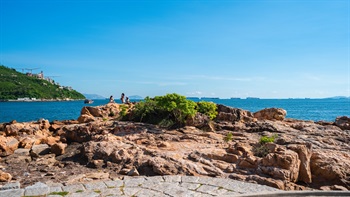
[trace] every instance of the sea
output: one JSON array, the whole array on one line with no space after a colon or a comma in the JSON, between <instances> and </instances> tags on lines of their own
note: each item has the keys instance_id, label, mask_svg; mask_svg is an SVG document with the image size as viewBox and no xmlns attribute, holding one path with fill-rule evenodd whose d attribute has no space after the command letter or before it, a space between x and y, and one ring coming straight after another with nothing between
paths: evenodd
<instances>
[{"instance_id":1,"label":"sea","mask_svg":"<svg viewBox=\"0 0 350 197\"><path fill-rule=\"evenodd\" d=\"M298 119L301 120L324 121L333 121L340 116L346 116L350 117L350 99L219 99L215 98L211 99L199 99L193 98L192 100L197 102L202 100L207 101L211 101L218 104L222 104L230 107L239 108L253 112L261 110L265 108L282 108L286 110L287 114L286 118ZM42 119L46 119L50 121L57 120L61 121L64 120L75 120L79 117L81 110L84 106L98 106L107 104L109 100L103 99L101 100L96 100L91 104L86 104L82 101L64 101L32 102L0 102L0 123L5 123L14 120L18 122L25 122L36 121Z\"/></svg>"}]
</instances>

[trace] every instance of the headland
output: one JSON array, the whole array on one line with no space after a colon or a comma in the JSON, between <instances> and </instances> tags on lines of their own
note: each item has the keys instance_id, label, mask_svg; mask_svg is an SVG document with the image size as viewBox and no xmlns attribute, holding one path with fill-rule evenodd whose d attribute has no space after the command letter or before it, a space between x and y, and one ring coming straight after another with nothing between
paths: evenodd
<instances>
[{"instance_id":1,"label":"headland","mask_svg":"<svg viewBox=\"0 0 350 197\"><path fill-rule=\"evenodd\" d=\"M121 180L130 176L144 176L148 177L174 175L200 177L213 177L236 180L268 186L281 190L350 190L350 117L339 117L333 122L320 122L286 119L286 111L282 109L270 108L255 113L222 105L216 105L216 116L212 118L205 114L199 113L187 119L182 126L166 127L164 123L156 125L137 121L134 119L137 107L133 104L122 104L110 103L106 105L93 107L87 106L83 107L80 117L76 120L54 121L41 120L33 122L8 122L0 125L0 149L2 170L0 172L0 180L4 186L7 182L18 182L23 186L29 186L39 182L49 184L58 183L69 184L89 182L93 180Z\"/></svg>"}]
</instances>

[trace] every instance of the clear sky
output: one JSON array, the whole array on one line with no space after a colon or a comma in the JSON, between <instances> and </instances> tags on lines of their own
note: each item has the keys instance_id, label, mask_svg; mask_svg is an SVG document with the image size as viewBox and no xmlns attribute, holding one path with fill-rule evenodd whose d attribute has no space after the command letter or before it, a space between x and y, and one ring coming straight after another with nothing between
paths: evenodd
<instances>
[{"instance_id":1,"label":"clear sky","mask_svg":"<svg viewBox=\"0 0 350 197\"><path fill-rule=\"evenodd\" d=\"M93 93L108 97L113 94L116 98L123 92L127 95L153 96L176 92L185 96L214 97L228 98L233 97L289 98L302 97L320 98L340 95L350 96L350 62L349 58L350 14L350 0L210 0L198 1L182 0L178 1L154 0L140 1L96 0L0 0L1 31L0 40L0 64L23 71L20 68L39 68L32 73L43 71L46 76L59 76L54 79L62 85L70 86L82 93Z\"/></svg>"}]
</instances>

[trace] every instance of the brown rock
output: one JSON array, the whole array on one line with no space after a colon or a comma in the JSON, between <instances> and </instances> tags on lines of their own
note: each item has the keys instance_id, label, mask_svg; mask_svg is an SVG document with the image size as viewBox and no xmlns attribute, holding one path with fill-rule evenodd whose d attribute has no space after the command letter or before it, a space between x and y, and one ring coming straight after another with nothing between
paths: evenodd
<instances>
[{"instance_id":1,"label":"brown rock","mask_svg":"<svg viewBox=\"0 0 350 197\"><path fill-rule=\"evenodd\" d=\"M121 148L120 150L117 150L112 153L110 157L112 162L118 163L122 161L126 161L131 159L132 157L128 152L126 149Z\"/></svg>"},{"instance_id":2,"label":"brown rock","mask_svg":"<svg viewBox=\"0 0 350 197\"><path fill-rule=\"evenodd\" d=\"M95 121L95 118L91 115L85 114L83 114L79 116L78 121L80 123L86 123L90 122Z\"/></svg>"},{"instance_id":3,"label":"brown rock","mask_svg":"<svg viewBox=\"0 0 350 197\"><path fill-rule=\"evenodd\" d=\"M8 137L0 136L0 156L7 156L13 153L18 147L19 142L18 141L16 138L12 137Z\"/></svg>"},{"instance_id":4,"label":"brown rock","mask_svg":"<svg viewBox=\"0 0 350 197\"><path fill-rule=\"evenodd\" d=\"M241 158L241 159L238 163L237 165L241 168L257 168L258 166L258 159L257 161L256 157L250 155L245 158Z\"/></svg>"},{"instance_id":5,"label":"brown rock","mask_svg":"<svg viewBox=\"0 0 350 197\"><path fill-rule=\"evenodd\" d=\"M109 173L104 173L100 172L102 173L88 173L84 176L87 178L95 179L99 179L104 180L109 178Z\"/></svg>"},{"instance_id":6,"label":"brown rock","mask_svg":"<svg viewBox=\"0 0 350 197\"><path fill-rule=\"evenodd\" d=\"M254 118L252 113L248 111L236 108L233 108L219 104L218 103L217 108L218 114L215 120L220 121L238 122L240 121L242 122L253 121L253 117Z\"/></svg>"},{"instance_id":7,"label":"brown rock","mask_svg":"<svg viewBox=\"0 0 350 197\"><path fill-rule=\"evenodd\" d=\"M42 166L51 167L55 165L57 161L54 154L45 154L47 155L43 155L37 158L35 164L39 166L41 165Z\"/></svg>"},{"instance_id":8,"label":"brown rock","mask_svg":"<svg viewBox=\"0 0 350 197\"><path fill-rule=\"evenodd\" d=\"M252 146L247 143L243 143L239 142L234 145L235 149L236 150L242 152L244 154L249 155L253 155L252 150Z\"/></svg>"},{"instance_id":9,"label":"brown rock","mask_svg":"<svg viewBox=\"0 0 350 197\"><path fill-rule=\"evenodd\" d=\"M35 141L34 139L29 137L24 137L26 138L21 139L19 143L19 148L31 149L31 148Z\"/></svg>"},{"instance_id":10,"label":"brown rock","mask_svg":"<svg viewBox=\"0 0 350 197\"><path fill-rule=\"evenodd\" d=\"M55 132L59 130L64 124L63 123L55 122L52 124L51 125L49 128L49 130Z\"/></svg>"},{"instance_id":11,"label":"brown rock","mask_svg":"<svg viewBox=\"0 0 350 197\"><path fill-rule=\"evenodd\" d=\"M12 177L12 175L8 173L4 172L0 170L0 182L7 182L11 181Z\"/></svg>"},{"instance_id":12,"label":"brown rock","mask_svg":"<svg viewBox=\"0 0 350 197\"><path fill-rule=\"evenodd\" d=\"M154 157L156 158L150 158L148 162L148 165L152 167L154 173L158 174L159 175L169 175L178 174L178 170L176 166L172 163L165 160L165 159L158 157Z\"/></svg>"},{"instance_id":13,"label":"brown rock","mask_svg":"<svg viewBox=\"0 0 350 197\"><path fill-rule=\"evenodd\" d=\"M342 186L337 185L334 185L330 186L324 186L320 187L320 190L329 191L333 190L348 191L348 189Z\"/></svg>"},{"instance_id":14,"label":"brown rock","mask_svg":"<svg viewBox=\"0 0 350 197\"><path fill-rule=\"evenodd\" d=\"M38 122L39 126L40 124L40 129L47 130L49 129L51 125L50 124L48 120L44 119L40 120Z\"/></svg>"},{"instance_id":15,"label":"brown rock","mask_svg":"<svg viewBox=\"0 0 350 197\"><path fill-rule=\"evenodd\" d=\"M31 149L30 154L33 157L39 157L39 155L44 155L49 153L50 151L50 149L48 145L46 144L41 144L39 145L33 145Z\"/></svg>"},{"instance_id":16,"label":"brown rock","mask_svg":"<svg viewBox=\"0 0 350 197\"><path fill-rule=\"evenodd\" d=\"M299 175L299 180L304 182L307 183L311 183L312 181L311 170L310 166L311 154L312 156L311 144L307 144L309 145L288 145L287 147L292 150L298 153L299 158L301 162L300 164Z\"/></svg>"},{"instance_id":17,"label":"brown rock","mask_svg":"<svg viewBox=\"0 0 350 197\"><path fill-rule=\"evenodd\" d=\"M236 163L238 161L239 157L238 155L234 154L233 154L228 153L224 155L222 159L222 160L227 162L230 163Z\"/></svg>"},{"instance_id":18,"label":"brown rock","mask_svg":"<svg viewBox=\"0 0 350 197\"><path fill-rule=\"evenodd\" d=\"M140 175L136 168L135 167L131 169L127 174L129 176L139 176Z\"/></svg>"},{"instance_id":19,"label":"brown rock","mask_svg":"<svg viewBox=\"0 0 350 197\"><path fill-rule=\"evenodd\" d=\"M20 123L14 123L12 124L6 125L5 128L5 134L8 136L16 136L18 135L20 130L24 128L24 124Z\"/></svg>"},{"instance_id":20,"label":"brown rock","mask_svg":"<svg viewBox=\"0 0 350 197\"><path fill-rule=\"evenodd\" d=\"M319 150L314 150L311 157L311 170L313 178L313 182L321 183L327 183L327 185L343 185L350 189L350 184L349 180L350 168L350 155L332 150L327 150L323 151Z\"/></svg>"},{"instance_id":21,"label":"brown rock","mask_svg":"<svg viewBox=\"0 0 350 197\"><path fill-rule=\"evenodd\" d=\"M254 113L254 117L258 119L259 120L280 120L280 121L284 120L287 113L286 110L279 108L267 108L260 111Z\"/></svg>"},{"instance_id":22,"label":"brown rock","mask_svg":"<svg viewBox=\"0 0 350 197\"><path fill-rule=\"evenodd\" d=\"M67 144L60 143L56 143L52 145L51 148L51 153L55 154L56 156L61 155L65 153L65 149L67 146Z\"/></svg>"},{"instance_id":23,"label":"brown rock","mask_svg":"<svg viewBox=\"0 0 350 197\"><path fill-rule=\"evenodd\" d=\"M252 175L252 176L247 177L246 181L250 181L251 180L255 181L259 184L270 186L276 188L283 190L285 189L285 185L283 181L279 180L277 180L269 178L261 177L256 175Z\"/></svg>"},{"instance_id":24,"label":"brown rock","mask_svg":"<svg viewBox=\"0 0 350 197\"><path fill-rule=\"evenodd\" d=\"M171 145L167 142L159 142L157 145L157 147L162 148L169 148L170 146Z\"/></svg>"},{"instance_id":25,"label":"brown rock","mask_svg":"<svg viewBox=\"0 0 350 197\"><path fill-rule=\"evenodd\" d=\"M104 166L105 163L104 160L100 159L96 159L98 160L93 160L91 164L92 164L92 167L100 169Z\"/></svg>"},{"instance_id":26,"label":"brown rock","mask_svg":"<svg viewBox=\"0 0 350 197\"><path fill-rule=\"evenodd\" d=\"M48 137L43 139L42 142L42 143L49 144L47 145L52 146L54 144L55 144L60 141L60 137L58 136L54 137L52 136L48 136Z\"/></svg>"},{"instance_id":27,"label":"brown rock","mask_svg":"<svg viewBox=\"0 0 350 197\"><path fill-rule=\"evenodd\" d=\"M336 125L340 128L344 130L350 130L350 118L346 116L340 116L342 117L337 117L335 121L335 125Z\"/></svg>"},{"instance_id":28,"label":"brown rock","mask_svg":"<svg viewBox=\"0 0 350 197\"><path fill-rule=\"evenodd\" d=\"M298 155L296 152L289 150L284 151L286 152L280 153L270 153L265 157L262 160L262 164L260 165L267 167L275 167L286 170L291 173L286 178L285 176L285 180L293 182L296 182L298 178L299 174L300 162ZM275 177L280 177L280 175L277 175L269 174ZM275 168L273 171L267 171L270 172L276 172Z\"/></svg>"}]
</instances>

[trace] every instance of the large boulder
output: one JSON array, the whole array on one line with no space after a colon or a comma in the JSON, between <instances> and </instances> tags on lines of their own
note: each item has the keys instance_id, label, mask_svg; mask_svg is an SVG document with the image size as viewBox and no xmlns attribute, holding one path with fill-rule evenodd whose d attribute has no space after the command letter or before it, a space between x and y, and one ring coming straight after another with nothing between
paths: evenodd
<instances>
[{"instance_id":1,"label":"large boulder","mask_svg":"<svg viewBox=\"0 0 350 197\"><path fill-rule=\"evenodd\" d=\"M287 113L287 111L283 109L279 108L267 108L265 109L264 109L254 113L254 117L258 119L259 120L277 120L282 121L284 120Z\"/></svg>"},{"instance_id":2,"label":"large boulder","mask_svg":"<svg viewBox=\"0 0 350 197\"><path fill-rule=\"evenodd\" d=\"M340 116L342 117L337 117L335 121L335 125L336 125L340 128L344 130L350 130L350 118L346 116Z\"/></svg>"},{"instance_id":3,"label":"large boulder","mask_svg":"<svg viewBox=\"0 0 350 197\"><path fill-rule=\"evenodd\" d=\"M34 139L30 137L25 137L21 139L20 138L19 147L19 148L30 149L31 149L31 148L35 142L35 139Z\"/></svg>"},{"instance_id":4,"label":"large boulder","mask_svg":"<svg viewBox=\"0 0 350 197\"><path fill-rule=\"evenodd\" d=\"M16 136L20 133L18 132L24 128L24 124L20 123L15 123L13 124L9 124L5 126L5 134L8 136Z\"/></svg>"},{"instance_id":5,"label":"large boulder","mask_svg":"<svg viewBox=\"0 0 350 197\"><path fill-rule=\"evenodd\" d=\"M313 178L313 182L316 182L320 184L335 185L341 185L346 187L350 190L350 156L349 152L341 152L330 150L314 150L311 157L311 170Z\"/></svg>"},{"instance_id":6,"label":"large boulder","mask_svg":"<svg viewBox=\"0 0 350 197\"><path fill-rule=\"evenodd\" d=\"M255 120L252 113L248 111L236 108L229 107L224 105L218 104L217 107L218 115L217 115L215 120L219 121L223 121L236 122L240 121L242 122Z\"/></svg>"},{"instance_id":7,"label":"large boulder","mask_svg":"<svg viewBox=\"0 0 350 197\"><path fill-rule=\"evenodd\" d=\"M46 144L40 144L38 145L33 145L30 151L30 155L33 157L39 157L39 155L44 155L49 153L50 151L50 149L48 145Z\"/></svg>"},{"instance_id":8,"label":"large boulder","mask_svg":"<svg viewBox=\"0 0 350 197\"><path fill-rule=\"evenodd\" d=\"M14 152L18 147L19 142L18 141L16 138L12 137L8 137L0 136L0 156L7 156L13 154Z\"/></svg>"},{"instance_id":9,"label":"large boulder","mask_svg":"<svg viewBox=\"0 0 350 197\"><path fill-rule=\"evenodd\" d=\"M0 170L0 182L7 182L11 181L12 177L12 175L8 173L4 172Z\"/></svg>"},{"instance_id":10,"label":"large boulder","mask_svg":"<svg viewBox=\"0 0 350 197\"><path fill-rule=\"evenodd\" d=\"M306 144L308 145L288 145L287 147L292 150L298 153L299 158L301 162L300 164L299 175L299 180L304 182L306 183L310 183L312 182L311 169L310 164L312 152L311 148L311 144Z\"/></svg>"},{"instance_id":11,"label":"large boulder","mask_svg":"<svg viewBox=\"0 0 350 197\"><path fill-rule=\"evenodd\" d=\"M95 117L91 115L87 114L83 114L78 117L78 122L81 123L86 123L95 121Z\"/></svg>"},{"instance_id":12,"label":"large boulder","mask_svg":"<svg viewBox=\"0 0 350 197\"><path fill-rule=\"evenodd\" d=\"M135 159L136 153L134 150L130 149L130 145L124 144L118 141L103 141L97 142L89 141L89 142L83 144L82 154L87 158L89 163L92 164L94 163L94 160L104 160L105 162L109 161L117 163L122 163L127 161L130 162Z\"/></svg>"},{"instance_id":13,"label":"large boulder","mask_svg":"<svg viewBox=\"0 0 350 197\"><path fill-rule=\"evenodd\" d=\"M42 119L38 121L37 124L39 124L40 129L44 130L48 130L50 127L51 126L48 120L44 119Z\"/></svg>"},{"instance_id":14,"label":"large boulder","mask_svg":"<svg viewBox=\"0 0 350 197\"><path fill-rule=\"evenodd\" d=\"M296 182L298 179L299 174L300 162L298 155L295 151L287 150L283 152L274 153L270 153L265 157L263 158L260 166L259 167L262 172L263 173L269 175L274 178L280 179L285 181Z\"/></svg>"},{"instance_id":15,"label":"large boulder","mask_svg":"<svg viewBox=\"0 0 350 197\"><path fill-rule=\"evenodd\" d=\"M198 113L196 113L194 117L188 118L186 121L186 125L190 126L194 126L205 131L209 131L211 132L215 131L214 124L213 126L212 122L208 116L204 114Z\"/></svg>"},{"instance_id":16,"label":"large boulder","mask_svg":"<svg viewBox=\"0 0 350 197\"><path fill-rule=\"evenodd\" d=\"M61 143L56 143L52 145L51 148L51 153L55 154L56 156L61 155L65 153L65 149L67 146L67 144Z\"/></svg>"},{"instance_id":17,"label":"large boulder","mask_svg":"<svg viewBox=\"0 0 350 197\"><path fill-rule=\"evenodd\" d=\"M62 129L65 133L62 135L60 136L69 142L85 142L91 140L91 139L93 135L93 131L90 130L87 126L83 125L65 125L67 126L63 126Z\"/></svg>"}]
</instances>

